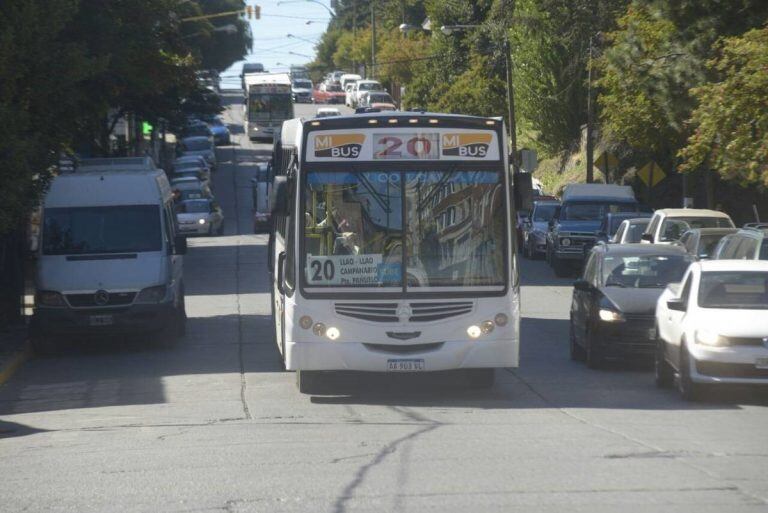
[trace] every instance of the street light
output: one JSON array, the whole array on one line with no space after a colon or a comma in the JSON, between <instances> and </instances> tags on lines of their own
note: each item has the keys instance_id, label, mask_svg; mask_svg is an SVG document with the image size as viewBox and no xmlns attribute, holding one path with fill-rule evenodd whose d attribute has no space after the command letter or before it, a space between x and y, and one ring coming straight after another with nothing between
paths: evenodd
<instances>
[{"instance_id":1,"label":"street light","mask_svg":"<svg viewBox=\"0 0 768 513\"><path fill-rule=\"evenodd\" d=\"M512 64L510 58L510 49L507 29L505 28L504 32L503 49L505 62L506 82L507 108L508 112L510 139L510 147L512 164L514 173L519 173L519 168L517 152L516 127L514 97L514 91L512 79ZM480 27L481 25L474 24L472 25L445 25L441 26L440 30L444 35L449 36L457 32Z\"/></svg>"},{"instance_id":2,"label":"street light","mask_svg":"<svg viewBox=\"0 0 768 513\"><path fill-rule=\"evenodd\" d=\"M297 36L289 33L289 34L286 35L287 38L291 38L300 40L314 45L317 42L308 39Z\"/></svg>"},{"instance_id":3,"label":"street light","mask_svg":"<svg viewBox=\"0 0 768 513\"><path fill-rule=\"evenodd\" d=\"M296 53L298 52L289 51L288 54L298 56L312 59L315 57L306 54Z\"/></svg>"},{"instance_id":4,"label":"street light","mask_svg":"<svg viewBox=\"0 0 768 513\"><path fill-rule=\"evenodd\" d=\"M276 5L295 3L307 2L312 3L319 5L323 7L328 11L331 16L335 17L336 13L332 9L321 2L317 0L281 0L276 3Z\"/></svg>"}]
</instances>

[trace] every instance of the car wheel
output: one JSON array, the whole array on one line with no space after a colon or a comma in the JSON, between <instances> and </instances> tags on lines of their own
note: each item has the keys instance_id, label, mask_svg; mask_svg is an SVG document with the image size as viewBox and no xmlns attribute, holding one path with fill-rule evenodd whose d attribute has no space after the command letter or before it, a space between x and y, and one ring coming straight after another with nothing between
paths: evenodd
<instances>
[{"instance_id":1,"label":"car wheel","mask_svg":"<svg viewBox=\"0 0 768 513\"><path fill-rule=\"evenodd\" d=\"M657 336L654 360L654 364L655 384L660 388L668 388L673 384L674 378L674 373L672 368L667 361L664 352L664 347L665 343L661 338Z\"/></svg>"},{"instance_id":2,"label":"car wheel","mask_svg":"<svg viewBox=\"0 0 768 513\"><path fill-rule=\"evenodd\" d=\"M585 336L586 354L586 360L587 366L591 369L601 369L604 363L604 359L601 349L595 346L593 333L588 329Z\"/></svg>"},{"instance_id":3,"label":"car wheel","mask_svg":"<svg viewBox=\"0 0 768 513\"><path fill-rule=\"evenodd\" d=\"M681 345L681 350L678 383L678 391L683 399L689 401L698 401L702 399L703 386L692 381L690 370L691 359L684 341Z\"/></svg>"},{"instance_id":4,"label":"car wheel","mask_svg":"<svg viewBox=\"0 0 768 513\"><path fill-rule=\"evenodd\" d=\"M585 357L585 353L583 348L579 345L576 339L575 327L574 326L572 318L569 323L569 337L570 359L574 361L584 361Z\"/></svg>"},{"instance_id":5,"label":"car wheel","mask_svg":"<svg viewBox=\"0 0 768 513\"><path fill-rule=\"evenodd\" d=\"M495 368L478 368L476 369L465 369L466 380L471 388L480 389L487 389L492 388L495 383Z\"/></svg>"},{"instance_id":6,"label":"car wheel","mask_svg":"<svg viewBox=\"0 0 768 513\"><path fill-rule=\"evenodd\" d=\"M305 394L312 394L317 390L319 378L319 373L315 371L298 370L295 372L296 378L296 384L300 393Z\"/></svg>"}]
</instances>

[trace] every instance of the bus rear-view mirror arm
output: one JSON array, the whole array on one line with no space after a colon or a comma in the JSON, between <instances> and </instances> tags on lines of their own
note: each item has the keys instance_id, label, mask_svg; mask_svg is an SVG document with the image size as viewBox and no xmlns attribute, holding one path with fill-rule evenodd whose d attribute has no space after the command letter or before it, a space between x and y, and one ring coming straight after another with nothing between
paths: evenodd
<instances>
[{"instance_id":1,"label":"bus rear-view mirror arm","mask_svg":"<svg viewBox=\"0 0 768 513\"><path fill-rule=\"evenodd\" d=\"M273 216L288 215L288 180L286 176L276 176L273 181L273 186L270 192L270 211Z\"/></svg>"}]
</instances>

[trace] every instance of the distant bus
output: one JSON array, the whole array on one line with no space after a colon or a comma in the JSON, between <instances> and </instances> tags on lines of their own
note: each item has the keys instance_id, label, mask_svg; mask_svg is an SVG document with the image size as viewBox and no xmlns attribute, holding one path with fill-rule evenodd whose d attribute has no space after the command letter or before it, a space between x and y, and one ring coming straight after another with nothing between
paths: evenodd
<instances>
[{"instance_id":1,"label":"distant bus","mask_svg":"<svg viewBox=\"0 0 768 513\"><path fill-rule=\"evenodd\" d=\"M260 73L264 73L265 71L263 64L259 63L246 62L243 65L241 73L241 86L245 91L245 76L249 74Z\"/></svg>"},{"instance_id":2,"label":"distant bus","mask_svg":"<svg viewBox=\"0 0 768 513\"><path fill-rule=\"evenodd\" d=\"M505 130L501 119L439 114L393 112L287 121L274 148L274 182L271 202L273 227L268 250L276 340L287 370L296 370L299 391L311 394L320 371L345 370L384 372L426 372L462 368L472 386L488 387L493 385L495 367L517 367L519 350L520 293L515 253L515 233Z\"/></svg>"},{"instance_id":3,"label":"distant bus","mask_svg":"<svg viewBox=\"0 0 768 513\"><path fill-rule=\"evenodd\" d=\"M280 131L283 122L294 117L292 97L292 84L289 74L285 73L265 73L245 75L245 111L245 130L250 140L261 139L271 139L276 131Z\"/></svg>"}]
</instances>

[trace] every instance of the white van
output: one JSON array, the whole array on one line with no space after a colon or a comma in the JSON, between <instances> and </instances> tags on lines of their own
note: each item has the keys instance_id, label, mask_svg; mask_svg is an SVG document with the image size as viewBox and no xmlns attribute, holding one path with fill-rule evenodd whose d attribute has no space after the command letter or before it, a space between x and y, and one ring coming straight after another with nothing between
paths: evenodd
<instances>
[{"instance_id":1,"label":"white van","mask_svg":"<svg viewBox=\"0 0 768 513\"><path fill-rule=\"evenodd\" d=\"M132 158L83 160L74 173L61 175L54 178L44 199L40 242L37 256L35 308L31 326L33 349L42 353L53 349L54 336L87 334L108 335L130 333L159 333L165 342L184 334L186 320L183 277L183 255L186 251L185 239L177 235L172 192L163 170L156 168L150 158Z\"/></svg>"},{"instance_id":2,"label":"white van","mask_svg":"<svg viewBox=\"0 0 768 513\"><path fill-rule=\"evenodd\" d=\"M355 82L362 79L361 75L355 74L343 74L339 79L342 90L346 91L346 86L351 83Z\"/></svg>"}]
</instances>

